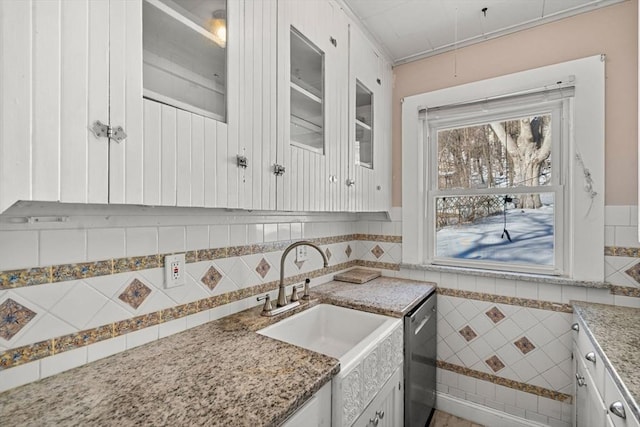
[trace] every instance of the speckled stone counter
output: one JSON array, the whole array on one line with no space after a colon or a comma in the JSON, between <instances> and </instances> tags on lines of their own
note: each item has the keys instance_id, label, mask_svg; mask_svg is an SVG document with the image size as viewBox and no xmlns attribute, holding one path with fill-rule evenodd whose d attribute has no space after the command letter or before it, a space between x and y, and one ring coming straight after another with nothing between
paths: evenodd
<instances>
[{"instance_id":1,"label":"speckled stone counter","mask_svg":"<svg viewBox=\"0 0 640 427\"><path fill-rule=\"evenodd\" d=\"M317 286L312 289L312 293L324 301L333 304L365 311L396 317L402 317L423 299L435 290L435 284L426 282L387 277L380 277L363 284L356 284L334 281Z\"/></svg>"},{"instance_id":2,"label":"speckled stone counter","mask_svg":"<svg viewBox=\"0 0 640 427\"><path fill-rule=\"evenodd\" d=\"M574 301L572 305L579 318L583 323L584 329L605 362L606 369L611 373L613 379L622 391L626 401L638 420L640 420L640 410L638 404L640 400L640 349L640 309Z\"/></svg>"},{"instance_id":3,"label":"speckled stone counter","mask_svg":"<svg viewBox=\"0 0 640 427\"><path fill-rule=\"evenodd\" d=\"M260 335L253 332L276 320L260 317L258 307L189 330L13 390L0 394L0 425L8 426L118 425L261 426L279 425L339 371L338 360Z\"/></svg>"}]
</instances>

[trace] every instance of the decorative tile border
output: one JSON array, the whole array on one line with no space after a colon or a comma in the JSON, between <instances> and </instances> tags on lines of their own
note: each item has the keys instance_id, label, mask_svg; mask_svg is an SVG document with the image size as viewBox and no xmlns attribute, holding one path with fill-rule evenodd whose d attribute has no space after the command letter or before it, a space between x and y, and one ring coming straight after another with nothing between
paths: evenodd
<instances>
[{"instance_id":1,"label":"decorative tile border","mask_svg":"<svg viewBox=\"0 0 640 427\"><path fill-rule=\"evenodd\" d=\"M371 268L378 269L383 269L396 271L400 271L400 264L394 263L389 263L372 261L360 260L355 260L355 265L358 266Z\"/></svg>"},{"instance_id":2,"label":"decorative tile border","mask_svg":"<svg viewBox=\"0 0 640 427\"><path fill-rule=\"evenodd\" d=\"M635 297L640 298L640 288L623 286L613 285L611 287L611 294L620 296Z\"/></svg>"},{"instance_id":3,"label":"decorative tile border","mask_svg":"<svg viewBox=\"0 0 640 427\"><path fill-rule=\"evenodd\" d=\"M437 287L436 292L442 295L476 300L525 307L559 312L568 313L573 313L573 307L569 304L563 304L552 302L521 298L475 292L449 288Z\"/></svg>"},{"instance_id":4,"label":"decorative tile border","mask_svg":"<svg viewBox=\"0 0 640 427\"><path fill-rule=\"evenodd\" d=\"M572 403L572 396L567 394L537 386L508 379L491 374L475 370L443 361L437 359L436 364L438 368L450 371L459 374L490 382L499 385L538 396L562 402L568 403Z\"/></svg>"},{"instance_id":5,"label":"decorative tile border","mask_svg":"<svg viewBox=\"0 0 640 427\"><path fill-rule=\"evenodd\" d=\"M152 326L180 318L253 296L269 292L278 288L280 281L271 281L262 284L206 298L186 304L168 308L71 334L54 338L33 344L9 350L0 354L0 371L14 367L59 353L92 344ZM315 278L347 269L362 264L358 259L285 278L285 285L300 282L307 278ZM397 264L366 262L376 268L400 269Z\"/></svg>"},{"instance_id":6,"label":"decorative tile border","mask_svg":"<svg viewBox=\"0 0 640 427\"><path fill-rule=\"evenodd\" d=\"M604 255L607 256L633 257L640 258L640 248L632 247L605 246L604 251Z\"/></svg>"},{"instance_id":7,"label":"decorative tile border","mask_svg":"<svg viewBox=\"0 0 640 427\"><path fill-rule=\"evenodd\" d=\"M16 270L0 271L0 290L80 279L84 279L101 276L164 267L164 256L171 254L155 254L151 255L112 259L82 263L57 265ZM186 263L193 263L231 257L249 255L283 250L292 243L299 240L307 240L320 245L325 245L353 241L368 241L401 243L401 236L392 236L361 234L344 235L318 238L300 239L231 247L193 250L185 252ZM397 264L384 263L390 267L373 267L400 270Z\"/></svg>"}]
</instances>

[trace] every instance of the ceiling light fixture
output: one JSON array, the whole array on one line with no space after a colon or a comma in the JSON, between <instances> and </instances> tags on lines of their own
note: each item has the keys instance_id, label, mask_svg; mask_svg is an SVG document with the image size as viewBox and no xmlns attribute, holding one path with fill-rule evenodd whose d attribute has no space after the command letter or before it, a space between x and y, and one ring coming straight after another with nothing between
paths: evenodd
<instances>
[{"instance_id":1,"label":"ceiling light fixture","mask_svg":"<svg viewBox=\"0 0 640 427\"><path fill-rule=\"evenodd\" d=\"M227 31L226 24L226 14L225 10L217 10L213 12L212 18L210 22L210 26L209 30L212 34L215 42L217 44L224 49L226 46Z\"/></svg>"}]
</instances>

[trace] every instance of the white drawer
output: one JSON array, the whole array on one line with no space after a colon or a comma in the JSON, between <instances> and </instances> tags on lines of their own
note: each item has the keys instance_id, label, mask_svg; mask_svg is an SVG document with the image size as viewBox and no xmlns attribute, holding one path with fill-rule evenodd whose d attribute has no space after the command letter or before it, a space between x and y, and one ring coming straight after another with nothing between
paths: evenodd
<instances>
[{"instance_id":1,"label":"white drawer","mask_svg":"<svg viewBox=\"0 0 640 427\"><path fill-rule=\"evenodd\" d=\"M574 341L576 344L576 350L573 357L583 361L586 368L590 374L598 390L604 390L604 383L605 369L604 362L601 358L599 353L595 349L595 347L582 327L577 333L574 333Z\"/></svg>"},{"instance_id":2,"label":"white drawer","mask_svg":"<svg viewBox=\"0 0 640 427\"><path fill-rule=\"evenodd\" d=\"M604 401L614 426L617 427L640 427L640 423L635 416L622 396L620 391L614 381L609 372L605 373ZM614 403L618 403L622 406L625 416L625 418L618 416L611 407Z\"/></svg>"}]
</instances>

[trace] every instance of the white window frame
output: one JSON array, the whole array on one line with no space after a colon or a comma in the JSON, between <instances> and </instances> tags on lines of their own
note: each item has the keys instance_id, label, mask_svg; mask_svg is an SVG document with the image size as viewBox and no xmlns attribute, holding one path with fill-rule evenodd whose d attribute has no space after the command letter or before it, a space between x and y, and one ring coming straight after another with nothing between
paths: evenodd
<instances>
[{"instance_id":1,"label":"white window frame","mask_svg":"<svg viewBox=\"0 0 640 427\"><path fill-rule=\"evenodd\" d=\"M460 115L447 114L442 118L433 118L427 113L423 121L426 134L425 143L429 145L426 151L428 168L431 172L426 174L427 184L427 232L425 242L426 246L425 250L427 263L505 271L560 275L564 272L564 223L566 219L564 214L566 177L564 172L567 168L562 164L568 153L569 127L571 120L571 111L570 107L573 91L573 87L560 89L555 93L560 99L544 101L545 94L517 96L508 102L499 101L500 105L493 107L491 102L483 103L482 111L474 111ZM552 266L498 262L485 260L470 260L447 257L438 257L436 253L436 211L435 200L440 197L486 195L525 194L542 192L554 194L554 258ZM551 151L551 184L543 186L446 190L438 189L438 155L437 134L438 130L471 126L485 123L496 120L501 121L539 115L551 115L552 136ZM568 93L563 98L562 92Z\"/></svg>"},{"instance_id":2,"label":"white window frame","mask_svg":"<svg viewBox=\"0 0 640 427\"><path fill-rule=\"evenodd\" d=\"M427 130L420 118L420 111L440 106L456 105L526 93L531 93L554 87L560 81L570 81L575 89L573 98L563 102L563 114L571 113L571 119L562 134L562 165L553 171L562 170L559 185L563 186L563 197L559 200L563 217L555 224L561 224L562 230L555 229L562 251L557 250L556 269L517 268L485 263L480 267L502 271L518 271L561 276L579 280L600 281L604 278L604 56L596 56L557 64L404 98L402 107L403 247L403 264L431 265L439 262L433 255L434 232L433 195L430 161L429 145L424 143ZM592 189L596 194L586 190L586 171L590 174ZM461 267L479 267L461 262L456 264Z\"/></svg>"}]
</instances>

